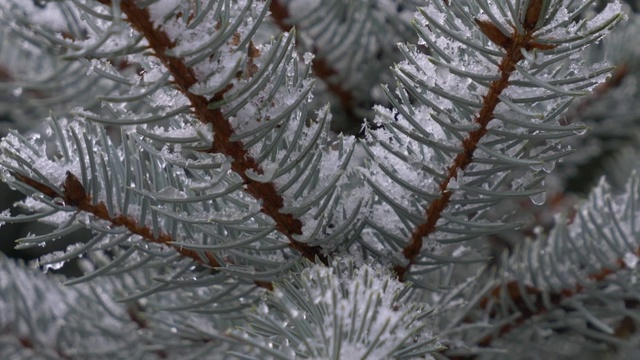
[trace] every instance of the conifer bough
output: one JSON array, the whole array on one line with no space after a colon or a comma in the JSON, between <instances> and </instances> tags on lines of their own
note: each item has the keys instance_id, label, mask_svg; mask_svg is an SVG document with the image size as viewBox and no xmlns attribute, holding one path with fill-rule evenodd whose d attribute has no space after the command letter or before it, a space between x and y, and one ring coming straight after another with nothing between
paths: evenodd
<instances>
[{"instance_id":1,"label":"conifer bough","mask_svg":"<svg viewBox=\"0 0 640 360\"><path fill-rule=\"evenodd\" d=\"M3 88L12 89L13 116L46 123L29 131L9 131L0 141L0 178L28 197L17 204L26 213L1 212L1 223L39 221L53 226L51 231L18 239L18 249L45 246L87 229L65 249L44 255L33 264L47 272L75 259L84 273L65 279L67 286L5 258L0 261L0 353L16 358L104 359L155 358L363 359L568 357L583 355L596 338L598 349L628 351L626 340L634 336L638 289L633 275L638 259L638 179L632 176L623 195L617 195L602 181L571 215L557 215L552 225L525 221L513 208L553 210L545 201L546 180L570 150L562 140L585 132L587 126L574 120L587 115L589 105L571 106L576 102L600 101L635 73L630 66L599 88L613 68L605 62L589 62L583 54L625 17L617 1L590 15L595 1L547 0L413 1L197 0L185 1L75 0L40 3L0 0L1 46L12 54L0 56ZM374 119L364 119L363 139L331 133L331 123L354 120L361 100L376 104ZM376 90L358 88L358 81L377 70L365 60L387 56L403 59L379 78L396 80ZM518 237L517 246L491 261L489 245L498 236ZM398 38L405 40L393 52L383 47ZM327 98L339 99L337 108L321 102ZM28 76L35 68L47 73L41 77Z\"/></svg>"}]
</instances>

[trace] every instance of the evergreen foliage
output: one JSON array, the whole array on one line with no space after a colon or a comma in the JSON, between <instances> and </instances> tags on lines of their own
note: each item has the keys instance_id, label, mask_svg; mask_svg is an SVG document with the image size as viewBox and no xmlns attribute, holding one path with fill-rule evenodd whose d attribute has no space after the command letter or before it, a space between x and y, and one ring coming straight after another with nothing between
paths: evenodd
<instances>
[{"instance_id":1,"label":"evergreen foliage","mask_svg":"<svg viewBox=\"0 0 640 360\"><path fill-rule=\"evenodd\" d=\"M629 99L638 99L640 22L631 5L568 0L386 0L328 1L306 0L64 0L46 1L0 0L0 79L2 116L10 121L0 143L0 180L27 196L0 214L0 225L6 222L41 222L50 230L15 239L5 235L1 242L17 241L19 250L51 245L71 236L73 244L40 257L30 269L18 261L0 257L0 356L4 359L218 359L469 359L601 357L633 358L640 300L636 269L640 255L640 181L636 174L640 110ZM74 261L83 269L80 276L41 274L60 269Z\"/></svg>"}]
</instances>

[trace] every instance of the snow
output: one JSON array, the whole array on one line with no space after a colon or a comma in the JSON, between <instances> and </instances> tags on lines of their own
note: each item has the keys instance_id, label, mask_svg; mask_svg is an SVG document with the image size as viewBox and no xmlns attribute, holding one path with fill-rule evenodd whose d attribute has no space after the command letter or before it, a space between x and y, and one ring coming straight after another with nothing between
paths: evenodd
<instances>
[{"instance_id":1,"label":"snow","mask_svg":"<svg viewBox=\"0 0 640 360\"><path fill-rule=\"evenodd\" d=\"M544 192L542 192L535 195L530 196L530 199L533 204L536 205L540 206L544 204L546 200L546 193Z\"/></svg>"},{"instance_id":2,"label":"snow","mask_svg":"<svg viewBox=\"0 0 640 360\"><path fill-rule=\"evenodd\" d=\"M639 258L636 254L631 252L626 252L623 258L624 265L625 263L626 268L631 269L636 269L638 263L640 259Z\"/></svg>"},{"instance_id":3,"label":"snow","mask_svg":"<svg viewBox=\"0 0 640 360\"><path fill-rule=\"evenodd\" d=\"M46 273L50 270L57 270L63 267L65 263L65 261L60 261L56 262L53 262L45 264L42 265L42 269L44 273ZM54 252L41 257L40 261L38 262L43 262L48 261L50 255L51 258L56 257L62 255L62 252Z\"/></svg>"},{"instance_id":4,"label":"snow","mask_svg":"<svg viewBox=\"0 0 640 360\"><path fill-rule=\"evenodd\" d=\"M45 27L61 32L67 30L67 22L64 11L71 11L75 17L79 15L75 7L65 7L64 9L60 6L53 6L53 5L41 7L36 6L36 1L6 0L0 2L0 6L5 7L12 7L12 11L26 17L25 21L35 25L39 25Z\"/></svg>"},{"instance_id":5,"label":"snow","mask_svg":"<svg viewBox=\"0 0 640 360\"><path fill-rule=\"evenodd\" d=\"M151 21L154 22L157 27L159 27L165 24L165 19L172 14L172 12L176 9L180 2L173 0L157 0L148 6Z\"/></svg>"},{"instance_id":6,"label":"snow","mask_svg":"<svg viewBox=\"0 0 640 360\"><path fill-rule=\"evenodd\" d=\"M172 186L168 186L155 193L155 195L161 197L166 198L183 199L187 198L187 194L185 192L178 189Z\"/></svg>"},{"instance_id":7,"label":"snow","mask_svg":"<svg viewBox=\"0 0 640 360\"><path fill-rule=\"evenodd\" d=\"M282 285L277 284L274 290L255 310L260 325L264 320L270 325L267 331L274 331L273 336L260 332L263 337L258 340L267 346L294 352L308 358L341 358L348 359L371 358L381 359L392 358L394 353L407 346L421 346L415 342L425 341L432 335L428 329L420 329L416 319L426 308L402 301L399 294L406 285L397 281L392 273L383 266L365 263L349 258L335 258L331 267L311 264ZM286 336L286 341L279 335L285 333L296 331L311 332L312 336L308 336L304 341L297 337ZM284 313L284 319L277 314Z\"/></svg>"},{"instance_id":8,"label":"snow","mask_svg":"<svg viewBox=\"0 0 640 360\"><path fill-rule=\"evenodd\" d=\"M9 219L11 215L11 213L10 209L3 210L5 211L0 212L0 229L6 222L7 221L3 219Z\"/></svg>"},{"instance_id":9,"label":"snow","mask_svg":"<svg viewBox=\"0 0 640 360\"><path fill-rule=\"evenodd\" d=\"M232 79L220 110L233 125L235 135L264 171L246 174L256 181L273 182L286 207L303 223L303 235L294 238L310 244L321 244L325 251L339 250L349 231L325 243L355 212L354 225L367 218L370 225L362 232L354 271L309 264L299 275L304 281L293 291L308 296L300 307L285 287L276 287L272 301L284 304L280 311L261 301L256 311L261 318L273 316L272 324L292 327L295 322L314 327L310 341L321 351L341 348L334 358L364 358L372 348L376 356L389 356L416 329L415 315L425 309L397 301L404 287L389 270L389 263L407 265L409 260L398 250L407 244L416 223L424 223L425 209L441 191L442 177L461 148L461 139L474 129L474 116L492 79L481 76L499 72L495 62L503 51L485 40L473 26L431 2L427 11L437 24L456 25L455 36L491 50L482 56L423 20L422 27L439 50L428 55L413 46L400 47L413 61L404 61L394 68L403 84L392 96L400 103L395 111L377 105L375 121L386 128L371 132L360 144L351 138L328 137L328 108L310 115L313 92L303 92L314 85L301 74L314 58L308 52L299 57L293 45L282 51L284 62L276 67L266 60L279 44L255 45L260 55L251 58L246 50L236 47L253 31L255 15L265 4L242 1L224 3L220 17L210 17L192 29L186 16L170 16L178 6L189 6L195 3L161 0L151 5L152 20L177 43L171 54L184 56L200 80L189 90L209 97ZM124 155L109 144L100 143L96 129L81 119L59 119L63 141L69 147L70 159L64 159L66 150L50 145L57 132L50 129L45 140L36 136L23 140L11 134L2 141L5 162L60 190L69 170L78 176L91 165L76 153L98 154L98 162L107 155L115 157L98 174L88 173L85 185L97 201L107 201L106 193L119 197L121 189L132 199L127 213L142 225L169 232L179 242L234 248L220 257L233 260L227 270L245 271L248 276L281 274L271 269L298 261L283 235L271 230L277 227L260 211L263 204L242 191L241 179L230 170L233 159L191 150L199 145L210 146L215 129L200 125L187 111L159 126L141 125L139 137L132 127L123 127L131 168L121 169ZM629 270L637 267L638 255L624 246L639 235L628 221L639 217L633 213L620 220L611 216L635 207L624 202L634 196L613 197L603 183L569 226L558 217L559 229L551 233L547 244L541 241L546 232L536 231L538 243L532 246L530 267L515 264L515 272L533 268L541 273L518 277L529 282L563 288L575 272L587 276L600 258L583 249L598 251L614 263L624 252L623 263ZM476 153L473 163L448 182L448 189L455 190L447 214L462 213L461 220L477 216L479 210L469 211L484 198L459 190L472 185L475 190L494 190L493 185L504 179L505 189L519 191L554 168L555 160L528 167L514 180L496 173L483 179L482 175L494 171L489 154ZM533 128L556 119L522 115L527 112L547 114L563 104L555 99L542 99L533 103L527 99L546 96L550 92L531 85L530 73L514 72L504 97L516 105L498 107L493 115L530 122ZM495 143L493 150L512 158L547 156L561 151L552 141L536 148L536 140L519 145L501 140L498 130L512 131L511 137L540 135L537 130L525 129L495 118L483 144ZM144 117L146 112L162 112L188 105L187 98L177 90L164 87L135 105L144 110L136 112L126 104L106 104L99 111L120 116ZM144 74L122 77L135 85L127 90L133 95L166 77L167 71L156 58L131 55L128 59L144 68ZM620 8L617 3L583 25L555 22L540 31L542 38L551 41L557 36L581 36L583 30L595 28ZM331 60L342 73L378 49L377 44L363 45L350 60L338 58L359 40L357 32L344 34ZM135 35L97 20L85 40L75 43L87 47L100 39L98 29L114 35L98 50L109 51L126 45ZM574 65L558 72L543 70L534 73L539 80L570 91L573 86L558 81L593 70L577 64L583 49L570 49ZM446 247L439 242L450 235L437 235L424 240L424 252L464 256L472 251L464 246ZM135 236L126 242L141 249L120 265L130 266L145 256L167 250ZM565 235L575 238L578 245L559 254L575 262L560 263L553 271L542 265L556 263L554 246L562 246ZM542 51L527 55L521 66L538 67L558 55ZM293 15L309 13L321 0L289 2ZM53 253L40 259L44 271L59 269L65 261L57 261L64 253ZM41 310L33 283L25 280L23 292L31 308ZM234 34L226 34L225 15L235 16L247 10ZM83 261L88 271L114 260L109 252L95 254L94 263ZM37 194L21 203L31 210L45 209L43 194ZM222 288L216 284L187 294L210 299ZM163 259L152 263L163 271L144 271L146 279L173 275L164 268ZM109 63L95 61L87 65L87 75L103 70L112 75ZM380 253L381 266L362 262L363 252ZM69 220L72 212L58 212L44 220L59 223ZM94 147L74 143L70 130L96 143ZM322 48L332 45L329 33L311 37ZM55 294L49 305L64 314L67 304ZM346 162L353 147L369 165ZM462 230L443 217L436 224L437 229ZM300 353L306 348L291 338L282 343ZM233 242L241 242L266 229L269 234L237 247ZM13 281L0 273L0 294ZM171 138L171 144L160 146L153 136ZM544 193L533 195L531 200L539 205L545 202ZM252 304L253 298L246 296L234 298L240 304ZM14 315L0 304L0 320ZM265 78L257 79L249 64L266 73ZM90 221L95 230L103 226L109 231L107 222ZM50 12L42 18L55 25L58 19ZM393 9L393 1L379 1L380 8ZM350 87L360 80L356 75L343 82ZM280 338L273 336L265 344L272 349ZM169 334L182 331L167 321ZM207 323L202 325L216 334L220 330ZM489 6L496 15L500 11L494 1ZM184 279L195 279L192 266ZM316 318L306 305L320 309ZM361 336L348 331L355 327L362 329ZM186 202L192 195L207 199ZM214 48L210 43L229 35ZM90 224L86 213L78 222ZM138 279L132 276L132 284L139 290ZM594 87L604 74L588 85ZM506 28L508 19L498 18ZM53 335L44 339L53 345ZM7 209L0 217L10 216Z\"/></svg>"}]
</instances>

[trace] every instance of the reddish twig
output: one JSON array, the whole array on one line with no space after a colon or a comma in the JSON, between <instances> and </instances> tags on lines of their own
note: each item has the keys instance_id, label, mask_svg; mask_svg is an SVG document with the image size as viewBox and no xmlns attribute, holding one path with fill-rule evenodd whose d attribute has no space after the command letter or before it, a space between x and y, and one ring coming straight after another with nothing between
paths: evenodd
<instances>
[{"instance_id":1,"label":"reddish twig","mask_svg":"<svg viewBox=\"0 0 640 360\"><path fill-rule=\"evenodd\" d=\"M486 309L491 305L495 307L501 298L508 297L512 312L507 314L501 313L500 317L505 318L517 312L519 315L513 322L500 326L495 332L480 339L475 344L481 347L488 347L497 338L503 337L536 316L542 315L552 310L547 305L559 306L568 299L584 292L588 288L580 283L571 288L565 289L558 292L545 295L543 290L527 285L520 285L514 280L502 285L497 286L485 297L479 303L479 308ZM617 272L628 268L623 259L615 259L616 268L604 268L597 272L590 274L586 278L594 284L601 282ZM614 335L623 338L636 330L634 324L629 324L629 320L625 318L617 327ZM638 307L639 302L634 299L625 300L625 307L634 308ZM494 318L498 315L496 311L489 311L489 317ZM459 360L470 358L455 356L449 358ZM640 256L640 247L635 252L636 256ZM464 321L470 323L473 319L465 319ZM544 300L546 295L548 302ZM528 302L524 299L526 295ZM533 309L529 306L533 304Z\"/></svg>"},{"instance_id":2,"label":"reddish twig","mask_svg":"<svg viewBox=\"0 0 640 360\"><path fill-rule=\"evenodd\" d=\"M480 339L476 344L482 347L489 347L495 338L502 337L534 317L542 315L551 310L546 307L542 297L543 291L534 287L525 285L519 286L516 281L511 281L506 284L498 286L491 291L489 295L482 299L479 304L481 308L485 309L492 303L499 301L501 297L505 296L509 298L514 308L521 315L511 323L503 325L493 334ZM628 73L628 67L622 63L607 81L598 86L590 97L580 102L573 112L568 115L560 122L564 125L569 125L587 106L619 86ZM572 289L565 289L557 293L548 294L549 304L557 306L571 297L583 292L586 288L579 283ZM613 269L605 268L598 272L588 275L587 279L597 283L604 280L611 275L628 267L622 258L614 261L617 268ZM625 338L636 331L635 325L629 317L625 317L618 325L615 330L614 337ZM638 308L638 300L625 301L626 308ZM570 209L568 218L571 222L576 213L575 209ZM535 310L531 309L524 300L524 296L528 297L530 303L534 305ZM449 359L460 360L474 358L455 356ZM556 194L557 201L563 198L563 194ZM640 257L640 247L634 253ZM493 311L489 316L493 317L497 315ZM467 322L473 321L467 318ZM524 289L525 294L520 290Z\"/></svg>"},{"instance_id":3,"label":"reddish twig","mask_svg":"<svg viewBox=\"0 0 640 360\"><path fill-rule=\"evenodd\" d=\"M246 191L255 198L262 201L261 211L273 219L277 229L289 239L289 247L297 251L304 257L313 262L318 258L324 263L328 263L327 257L322 254L320 246L311 246L295 239L294 236L302 234L302 222L290 214L279 212L284 206L283 198L279 195L275 186L272 182L264 183L254 181L246 175L247 171L252 171L257 174L264 174L263 170L253 157L249 155L242 142L230 140L234 133L233 128L220 109L208 109L210 100L203 96L192 94L189 90L197 81L194 70L188 67L182 59L166 55L166 51L176 46L167 33L155 26L151 20L148 10L137 7L134 1L121 1L120 6L122 11L127 17L126 21L137 31L146 38L155 55L172 74L175 87L190 101L193 113L198 120L206 124L212 124L214 131L214 137L212 146L208 151L223 154L232 158L232 170L240 176L246 185ZM211 101L221 100L225 92L229 90L231 86L214 95ZM100 0L102 4L111 5L111 0Z\"/></svg>"},{"instance_id":4,"label":"reddish twig","mask_svg":"<svg viewBox=\"0 0 640 360\"><path fill-rule=\"evenodd\" d=\"M210 252L203 252L204 258L199 255L197 251L186 249L178 245L173 244L174 241L169 234L162 232L155 236L153 230L146 225L138 223L133 217L124 215L110 215L105 202L100 202L92 204L91 198L86 192L80 180L71 172L67 172L67 176L62 186L63 190L62 197L66 205L75 207L80 211L87 212L100 219L108 222L115 226L123 227L133 234L138 235L149 242L163 245L172 248L182 255L210 268L214 268L222 266ZM36 189L45 195L52 198L61 197L56 191L48 186L20 174L13 173L14 177L25 184L30 186Z\"/></svg>"},{"instance_id":5,"label":"reddish twig","mask_svg":"<svg viewBox=\"0 0 640 360\"><path fill-rule=\"evenodd\" d=\"M446 178L439 183L440 197L429 205L425 213L425 221L416 227L411 236L409 243L401 252L407 261L406 266L398 265L393 268L401 281L406 280L406 275L413 263L414 264L422 249L423 239L436 231L437 222L449 204L452 192L447 189L450 181L456 178L459 170L464 170L473 160L474 153L480 141L487 132L487 125L493 118L495 108L500 103L499 96L509 85L510 74L515 70L515 65L524 58L520 50L549 49L554 46L536 42L533 34L535 23L531 19L539 17L540 8L536 5L542 0L532 0L523 25L525 34L519 34L515 29L510 38L505 35L492 23L478 20L476 22L481 31L495 44L505 49L506 53L499 66L500 77L491 83L487 94L483 99L483 105L479 113L474 120L480 126L475 130L470 132L468 136L462 141L462 150L455 158L452 165L447 170Z\"/></svg>"},{"instance_id":6,"label":"reddish twig","mask_svg":"<svg viewBox=\"0 0 640 360\"><path fill-rule=\"evenodd\" d=\"M168 234L161 231L155 236L154 231L147 225L138 223L133 217L125 215L109 214L106 204L102 201L92 205L92 199L86 192L80 180L72 172L67 172L67 176L62 186L63 190L62 194L50 187L20 174L12 173L15 178L25 184L30 186L45 195L51 198L62 197L66 205L74 207L81 211L91 214L97 218L109 222L113 226L124 227L131 233L139 236L146 241L166 246L174 250L183 256L189 258L198 263L210 268L217 268L225 266L218 261L212 252L208 251L198 252L175 244L175 240ZM272 291L273 286L270 282L260 281L254 281L255 285Z\"/></svg>"}]
</instances>

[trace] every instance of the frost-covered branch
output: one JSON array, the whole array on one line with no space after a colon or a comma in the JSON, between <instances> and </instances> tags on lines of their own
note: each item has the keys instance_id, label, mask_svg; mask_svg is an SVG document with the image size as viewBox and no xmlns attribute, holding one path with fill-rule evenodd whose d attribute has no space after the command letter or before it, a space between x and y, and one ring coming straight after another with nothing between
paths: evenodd
<instances>
[{"instance_id":1,"label":"frost-covered branch","mask_svg":"<svg viewBox=\"0 0 640 360\"><path fill-rule=\"evenodd\" d=\"M0 353L4 358L17 359L48 359L55 360L86 359L123 360L132 358L159 359L183 358L192 353L218 353L234 347L228 342L221 347L224 334L218 335L195 330L203 324L215 324L215 318L201 314L193 316L187 321L184 314L178 315L174 312L158 311L148 300L121 302L114 301L113 296L117 291L113 284L103 278L98 283L77 285L73 287L63 286L60 282L62 278L31 269L0 254ZM170 304L172 295L164 294L163 300ZM235 346L237 352L242 348Z\"/></svg>"},{"instance_id":2,"label":"frost-covered branch","mask_svg":"<svg viewBox=\"0 0 640 360\"><path fill-rule=\"evenodd\" d=\"M34 68L41 57L49 75L33 79L21 73L0 74L20 108L28 109L33 89L62 96L84 95L33 119L48 126L28 133L12 131L0 140L0 178L27 197L0 213L2 222L41 222L54 228L36 229L16 241L20 249L59 244L60 237L82 235L34 262L46 272L75 260L84 275L66 280L67 290L41 275L39 280L0 258L0 333L12 334L7 343L23 352L49 351L51 358L176 358L225 357L290 360L300 358L405 358L540 355L557 344L565 351L569 335L579 347L595 338L603 348L633 334L638 304L636 268L640 261L638 179L621 195L601 184L586 203L567 215L532 219L547 209L557 210L559 188L554 169L571 151L565 140L588 130L576 120L584 109L575 99L591 94L585 101L601 100L609 89L627 86L624 69L598 88L613 68L603 59L585 59L585 51L625 17L618 0L591 14L593 1L555 0L465 1L375 0L190 0L60 0L45 5L61 11L40 13L19 0L0 0L0 24L8 24L0 43L13 36L32 40L33 48L18 46L14 57L36 59L23 67ZM363 129L364 140L330 132L345 115L372 125ZM517 243L497 261L486 243L499 236ZM53 314L37 303L50 295ZM424 6L411 22L408 15L420 4Z\"/></svg>"},{"instance_id":3,"label":"frost-covered branch","mask_svg":"<svg viewBox=\"0 0 640 360\"><path fill-rule=\"evenodd\" d=\"M473 285L470 289L461 291L478 294L468 307L456 315L461 324L450 327L457 333L451 338L473 333L468 339L474 341L461 348L453 339L448 353L455 359L466 359L465 349L475 348L479 351L498 348L515 339L534 335L528 333L544 324L557 333L580 334L588 338L595 338L614 344L619 343L636 330L629 328L629 321L625 316L632 313L637 305L635 278L640 257L640 247L637 242L639 230L637 225L639 184L638 177L634 174L631 178L624 193L616 196L609 195L611 188L602 181L591 194L587 203L583 204L571 220L559 215L554 229L547 235L538 232L537 238L521 243L500 268L486 274L478 283L490 285ZM485 325L474 330L479 322ZM523 345L513 344L514 348Z\"/></svg>"},{"instance_id":4,"label":"frost-covered branch","mask_svg":"<svg viewBox=\"0 0 640 360\"><path fill-rule=\"evenodd\" d=\"M235 141L231 139L235 132L230 122L224 116L220 108L209 109L209 103L221 100L230 87L224 89L214 95L210 100L203 96L194 94L190 90L198 81L193 69L187 66L183 59L167 55L167 51L176 45L165 31L156 27L150 17L149 9L140 8L132 1L124 1L119 5L132 27L144 35L155 55L166 67L174 78L174 82L182 94L188 98L194 115L203 123L212 125L214 130L214 138L210 148L204 152L221 153L232 158L232 168L243 180L246 186L246 191L257 199L262 201L261 211L272 218L275 222L278 230L288 237L291 248L297 250L306 258L313 261L317 258L326 263L326 257L320 253L320 248L316 246L311 246L295 239L294 235L302 235L302 222L290 214L280 212L285 203L272 182L259 182L246 175L250 171L260 175L264 174L264 170L248 152L241 141ZM250 57L260 56L257 49L250 47ZM111 5L111 0L100 0L104 4Z\"/></svg>"},{"instance_id":5,"label":"frost-covered branch","mask_svg":"<svg viewBox=\"0 0 640 360\"><path fill-rule=\"evenodd\" d=\"M459 173L465 170L473 160L475 152L482 138L487 134L489 122L494 119L494 111L501 101L500 96L509 85L509 80L518 63L524 58L523 51L531 51L535 49L544 50L552 49L556 45L543 44L536 41L536 31L543 4L543 0L534 0L529 3L524 20L518 27L514 27L511 35L507 36L494 24L485 20L476 20L477 25L486 37L505 51L501 61L498 67L499 73L496 80L491 83L486 94L483 98L482 106L474 120L479 126L468 134L462 142L462 151L457 154L443 179L439 184L440 195L438 199L431 202L425 213L426 220L415 228L411 236L409 245L401 251L409 263L394 268L400 279L405 279L405 274L416 260L422 249L423 240L436 230L436 225L446 207L450 205L450 199L453 193L449 188L449 184L452 180L457 178Z\"/></svg>"},{"instance_id":6,"label":"frost-covered branch","mask_svg":"<svg viewBox=\"0 0 640 360\"><path fill-rule=\"evenodd\" d=\"M97 218L108 222L115 227L123 227L133 234L138 235L147 241L163 245L172 248L182 255L206 266L212 268L222 266L210 252L203 252L204 258L202 257L194 250L186 249L174 244L175 240L170 235L165 233L155 234L151 228L145 225L140 225L133 217L115 214L110 214L105 203L101 202L93 204L90 196L88 195L78 177L70 172L67 172L66 179L62 186L64 192L61 197L56 190L46 185L19 174L13 174L16 178L25 184L39 191L43 194L52 198L61 198L65 204L76 207L78 210L91 214Z\"/></svg>"}]
</instances>

